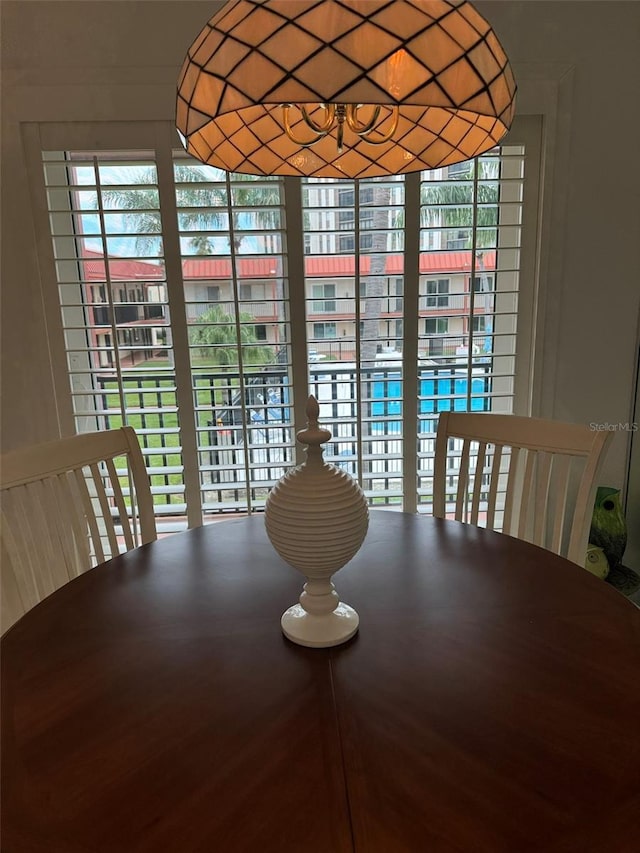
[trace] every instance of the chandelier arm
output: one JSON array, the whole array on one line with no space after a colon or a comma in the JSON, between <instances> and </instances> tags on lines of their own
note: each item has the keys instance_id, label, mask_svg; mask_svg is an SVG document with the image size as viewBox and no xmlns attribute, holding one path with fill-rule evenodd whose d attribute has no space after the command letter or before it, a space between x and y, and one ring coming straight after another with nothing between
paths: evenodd
<instances>
[{"instance_id":1,"label":"chandelier arm","mask_svg":"<svg viewBox=\"0 0 640 853\"><path fill-rule=\"evenodd\" d=\"M346 109L346 121L350 130L357 135L365 136L373 129L378 119L381 108L378 104L375 106L373 114L370 120L364 123L359 123L357 117L357 112L361 104L349 104Z\"/></svg>"},{"instance_id":2,"label":"chandelier arm","mask_svg":"<svg viewBox=\"0 0 640 853\"><path fill-rule=\"evenodd\" d=\"M320 135L324 135L331 130L335 120L336 106L335 104L323 104L326 116L325 120L320 124L316 123L310 116L305 105L301 105L300 109L303 119L309 128Z\"/></svg>"},{"instance_id":3,"label":"chandelier arm","mask_svg":"<svg viewBox=\"0 0 640 853\"><path fill-rule=\"evenodd\" d=\"M381 135L380 138L374 139L371 138L371 133L375 131L369 131L367 135L362 138L367 144L376 145L381 145L391 140L395 133L399 122L399 109L396 105L394 109L393 119L391 127L386 133ZM376 128L375 133L381 133Z\"/></svg>"},{"instance_id":4,"label":"chandelier arm","mask_svg":"<svg viewBox=\"0 0 640 853\"><path fill-rule=\"evenodd\" d=\"M286 134L290 140L301 147L307 148L312 146L321 138L327 135L327 131L318 131L311 127L308 128L315 136L309 140L304 140L296 137L290 124L289 115L290 104L282 104L282 109L284 128Z\"/></svg>"}]
</instances>

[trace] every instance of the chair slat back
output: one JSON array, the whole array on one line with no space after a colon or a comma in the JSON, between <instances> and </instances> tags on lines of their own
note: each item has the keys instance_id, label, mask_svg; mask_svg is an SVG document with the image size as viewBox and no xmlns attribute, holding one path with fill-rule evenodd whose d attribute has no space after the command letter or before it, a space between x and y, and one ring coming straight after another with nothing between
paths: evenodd
<instances>
[{"instance_id":1,"label":"chair slat back","mask_svg":"<svg viewBox=\"0 0 640 853\"><path fill-rule=\"evenodd\" d=\"M598 470L612 434L605 431L595 431L586 426L511 415L442 412L439 417L435 449L434 480L434 516L448 517L497 530L524 539L561 554L580 565L584 565ZM459 466L449 464L452 457L459 457ZM447 484L452 476L457 483L452 489ZM455 451L449 450L453 438Z\"/></svg>"},{"instance_id":2,"label":"chair slat back","mask_svg":"<svg viewBox=\"0 0 640 853\"><path fill-rule=\"evenodd\" d=\"M0 532L2 547L2 631L6 629L39 601L79 574L125 551L157 539L150 485L137 437L132 427L114 430L79 435L5 454L0 462L0 486L2 497L2 526Z\"/></svg>"}]
</instances>

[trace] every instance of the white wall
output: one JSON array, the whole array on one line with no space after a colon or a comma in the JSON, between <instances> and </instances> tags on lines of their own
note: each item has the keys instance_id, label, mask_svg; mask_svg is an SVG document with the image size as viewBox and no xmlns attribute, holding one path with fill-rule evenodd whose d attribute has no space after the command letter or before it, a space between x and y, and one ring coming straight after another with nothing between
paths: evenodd
<instances>
[{"instance_id":1,"label":"white wall","mask_svg":"<svg viewBox=\"0 0 640 853\"><path fill-rule=\"evenodd\" d=\"M579 422L624 422L632 420L640 295L637 255L640 234L637 144L640 132L637 104L640 4L629 1L482 2L475 4L494 26L512 61L519 85L519 112L544 115L544 161L540 272L539 354L534 379L536 413ZM48 235L34 234L21 134L22 122L166 119L173 115L176 76L186 49L217 4L198 0L5 0L2 4L2 225L3 239L2 434L5 448L56 436L58 425L50 373L48 344L44 323L35 245ZM628 465L630 434L619 432L608 458L603 483L623 486ZM628 508L629 525L640 530L640 508Z\"/></svg>"}]
</instances>

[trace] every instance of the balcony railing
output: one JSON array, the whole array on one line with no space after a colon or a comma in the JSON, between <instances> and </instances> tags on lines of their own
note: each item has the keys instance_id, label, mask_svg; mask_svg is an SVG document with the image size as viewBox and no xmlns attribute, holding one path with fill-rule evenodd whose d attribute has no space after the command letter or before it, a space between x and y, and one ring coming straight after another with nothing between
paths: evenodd
<instances>
[{"instance_id":1,"label":"balcony railing","mask_svg":"<svg viewBox=\"0 0 640 853\"><path fill-rule=\"evenodd\" d=\"M205 515L247 509L247 490L251 491L252 508L261 508L271 487L294 462L290 375L285 367L271 366L260 372L244 374L222 370L193 374L201 490ZM360 478L371 503L402 503L403 441L403 381L401 364L357 369L352 363L322 362L310 366L310 390L319 400L322 423L334 433L324 458ZM151 480L156 512L162 516L178 516L185 513L182 451L173 377L165 372L136 373L123 377L127 407L125 421L137 428ZM451 365L432 365L419 371L419 457L431 458L438 411L448 410L489 410L491 405L490 364L474 368L469 389L467 370ZM96 416L104 430L123 423L114 374L98 375L101 404Z\"/></svg>"}]
</instances>

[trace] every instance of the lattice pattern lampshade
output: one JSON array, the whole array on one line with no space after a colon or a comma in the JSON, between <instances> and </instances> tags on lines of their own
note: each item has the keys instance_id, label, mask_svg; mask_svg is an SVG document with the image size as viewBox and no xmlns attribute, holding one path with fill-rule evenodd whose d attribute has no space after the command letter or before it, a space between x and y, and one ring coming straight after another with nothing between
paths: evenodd
<instances>
[{"instance_id":1,"label":"lattice pattern lampshade","mask_svg":"<svg viewBox=\"0 0 640 853\"><path fill-rule=\"evenodd\" d=\"M467 0L230 0L207 24L189 49L179 78L176 123L188 152L202 162L231 171L251 174L365 178L435 168L466 160L495 146L511 126L516 86L506 55L488 23ZM380 104L378 125L371 137L381 139L394 122L394 109L398 110L398 126L390 140L376 145L345 128L342 151L337 142L335 128L307 148L294 141L309 135L299 108L291 111L292 138L284 129L282 104L305 105L310 117L320 123L324 104L358 104L365 118Z\"/></svg>"}]
</instances>

